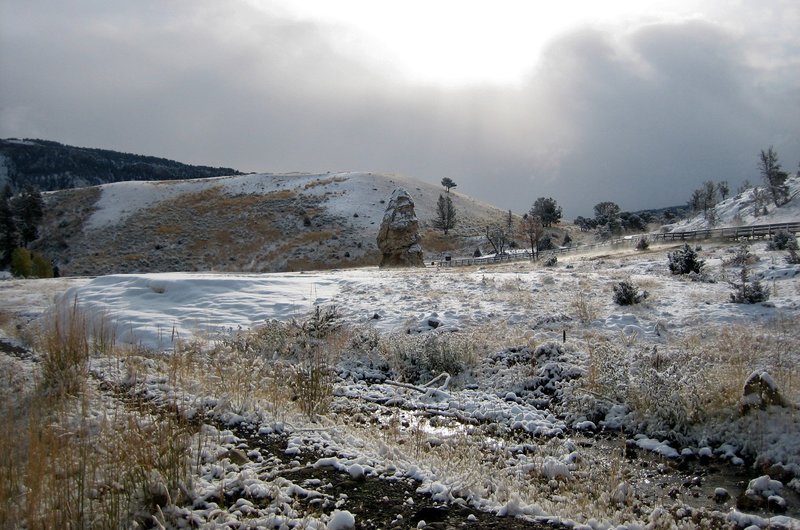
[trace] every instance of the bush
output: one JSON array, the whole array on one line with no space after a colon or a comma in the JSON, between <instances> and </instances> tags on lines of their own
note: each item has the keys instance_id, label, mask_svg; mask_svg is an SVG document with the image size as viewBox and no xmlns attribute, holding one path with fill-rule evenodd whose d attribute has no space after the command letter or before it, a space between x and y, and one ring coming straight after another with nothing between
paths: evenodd
<instances>
[{"instance_id":1,"label":"bush","mask_svg":"<svg viewBox=\"0 0 800 530\"><path fill-rule=\"evenodd\" d=\"M785 231L780 231L774 235L772 239L767 245L767 250L788 250L789 246L793 241L796 246L796 241L795 237L791 234Z\"/></svg>"},{"instance_id":2,"label":"bush","mask_svg":"<svg viewBox=\"0 0 800 530\"><path fill-rule=\"evenodd\" d=\"M741 265L740 282L729 282L734 291L731 295L731 301L735 303L740 303L751 304L763 302L769 299L769 292L757 279L750 281L748 273L748 266L752 257L747 247L744 245L737 250L734 260Z\"/></svg>"},{"instance_id":3,"label":"bush","mask_svg":"<svg viewBox=\"0 0 800 530\"><path fill-rule=\"evenodd\" d=\"M788 254L786 260L788 264L800 264L800 255L798 255L798 244L796 240L793 240L788 243L787 248Z\"/></svg>"},{"instance_id":4,"label":"bush","mask_svg":"<svg viewBox=\"0 0 800 530\"><path fill-rule=\"evenodd\" d=\"M413 383L425 383L444 371L453 377L464 371L475 363L477 345L474 340L460 333L440 332L435 331L419 335L395 334L387 335L382 341L380 348L394 371L403 381Z\"/></svg>"},{"instance_id":5,"label":"bush","mask_svg":"<svg viewBox=\"0 0 800 530\"><path fill-rule=\"evenodd\" d=\"M649 249L649 243L646 237L641 237L638 241L635 248L640 251L645 251Z\"/></svg>"},{"instance_id":6,"label":"bush","mask_svg":"<svg viewBox=\"0 0 800 530\"><path fill-rule=\"evenodd\" d=\"M557 264L558 260L557 256L553 254L547 258L543 264L546 267L553 267Z\"/></svg>"},{"instance_id":7,"label":"bush","mask_svg":"<svg viewBox=\"0 0 800 530\"><path fill-rule=\"evenodd\" d=\"M669 268L672 274L681 274L700 273L704 265L704 261L698 258L697 254L687 243L682 248L668 254Z\"/></svg>"},{"instance_id":8,"label":"bush","mask_svg":"<svg viewBox=\"0 0 800 530\"><path fill-rule=\"evenodd\" d=\"M623 306L637 304L646 298L649 294L645 291L639 292L638 288L629 281L625 280L613 286L613 297L615 304Z\"/></svg>"},{"instance_id":9,"label":"bush","mask_svg":"<svg viewBox=\"0 0 800 530\"><path fill-rule=\"evenodd\" d=\"M731 295L731 301L735 303L755 304L769 300L769 291L757 279L749 282L744 279L739 283L733 283L734 291Z\"/></svg>"},{"instance_id":10,"label":"bush","mask_svg":"<svg viewBox=\"0 0 800 530\"><path fill-rule=\"evenodd\" d=\"M53 268L51 263L40 253L20 247L12 251L11 260L11 272L15 277L30 278L53 278Z\"/></svg>"}]
</instances>

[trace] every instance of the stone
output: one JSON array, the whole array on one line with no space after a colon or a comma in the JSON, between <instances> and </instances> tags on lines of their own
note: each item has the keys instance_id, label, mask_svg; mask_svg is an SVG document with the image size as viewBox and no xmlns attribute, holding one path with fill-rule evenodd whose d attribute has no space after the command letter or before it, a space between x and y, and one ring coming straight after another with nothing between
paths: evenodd
<instances>
[{"instance_id":1,"label":"stone","mask_svg":"<svg viewBox=\"0 0 800 530\"><path fill-rule=\"evenodd\" d=\"M424 267L423 254L420 244L419 223L415 213L413 200L405 189L399 188L393 192L386 209L377 237L377 245L382 254L381 267Z\"/></svg>"},{"instance_id":2,"label":"stone","mask_svg":"<svg viewBox=\"0 0 800 530\"><path fill-rule=\"evenodd\" d=\"M755 371L748 376L745 382L743 389L741 403L741 408L743 415L753 409L764 409L769 406L787 406L787 402L781 394L779 389L776 383L767 371Z\"/></svg>"}]
</instances>

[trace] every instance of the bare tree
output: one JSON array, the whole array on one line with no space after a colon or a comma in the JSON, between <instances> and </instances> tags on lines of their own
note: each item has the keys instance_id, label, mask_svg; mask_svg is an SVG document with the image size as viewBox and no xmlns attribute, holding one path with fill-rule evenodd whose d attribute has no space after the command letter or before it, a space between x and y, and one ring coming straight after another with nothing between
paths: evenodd
<instances>
[{"instance_id":1,"label":"bare tree","mask_svg":"<svg viewBox=\"0 0 800 530\"><path fill-rule=\"evenodd\" d=\"M509 242L509 236L506 231L505 227L501 224L496 224L494 225L486 226L485 235L487 241L492 247L496 255L500 255L505 253L505 250Z\"/></svg>"},{"instance_id":2,"label":"bare tree","mask_svg":"<svg viewBox=\"0 0 800 530\"><path fill-rule=\"evenodd\" d=\"M524 215L519 225L521 234L527 239L530 244L532 259L537 259L539 242L544 234L545 232L543 223L540 217L534 213L533 207L529 212Z\"/></svg>"}]
</instances>

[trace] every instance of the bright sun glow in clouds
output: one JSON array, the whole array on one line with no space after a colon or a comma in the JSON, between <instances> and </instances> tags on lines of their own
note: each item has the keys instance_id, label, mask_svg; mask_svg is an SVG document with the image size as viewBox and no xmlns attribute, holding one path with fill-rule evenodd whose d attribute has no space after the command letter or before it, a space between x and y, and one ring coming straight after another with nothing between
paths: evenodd
<instances>
[{"instance_id":1,"label":"bright sun glow in clouds","mask_svg":"<svg viewBox=\"0 0 800 530\"><path fill-rule=\"evenodd\" d=\"M518 84L535 65L544 46L556 35L584 25L618 25L691 16L694 2L618 0L612 1L563 0L556 2L513 0L406 0L402 1L350 0L275 0L272 4L300 18L335 25L343 30L342 46L346 52L365 55L415 82L452 86L480 83L503 84ZM256 5L266 6L260 0L251 0Z\"/></svg>"}]
</instances>

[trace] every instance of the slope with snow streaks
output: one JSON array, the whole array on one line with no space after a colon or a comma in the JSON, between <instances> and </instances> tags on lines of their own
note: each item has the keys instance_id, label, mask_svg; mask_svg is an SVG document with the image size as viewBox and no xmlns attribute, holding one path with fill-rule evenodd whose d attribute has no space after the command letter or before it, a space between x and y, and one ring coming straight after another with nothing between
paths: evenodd
<instances>
[{"instance_id":1,"label":"slope with snow streaks","mask_svg":"<svg viewBox=\"0 0 800 530\"><path fill-rule=\"evenodd\" d=\"M795 176L787 179L790 199L787 203L779 207L775 206L774 202L767 202L764 206L767 214L757 211L755 198L756 188L750 188L745 191L718 203L715 207L715 214L716 222L712 224L701 212L689 219L664 227L671 232L698 230L717 227L729 227L790 222L800 221L800 177Z\"/></svg>"},{"instance_id":2,"label":"slope with snow streaks","mask_svg":"<svg viewBox=\"0 0 800 530\"><path fill-rule=\"evenodd\" d=\"M63 274L77 275L210 270L233 272L264 272L321 269L378 264L380 257L375 240L390 194L400 186L413 196L423 232L423 246L435 260L444 252L472 253L485 225L503 217L502 211L457 193L449 193L459 214L459 226L445 239L431 229L439 194L445 193L440 187L408 177L360 172L330 174L251 174L182 181L145 181L115 183L87 189L47 193L48 213L37 247L58 264ZM76 196L86 197L77 217ZM431 244L426 248L426 234Z\"/></svg>"}]
</instances>

